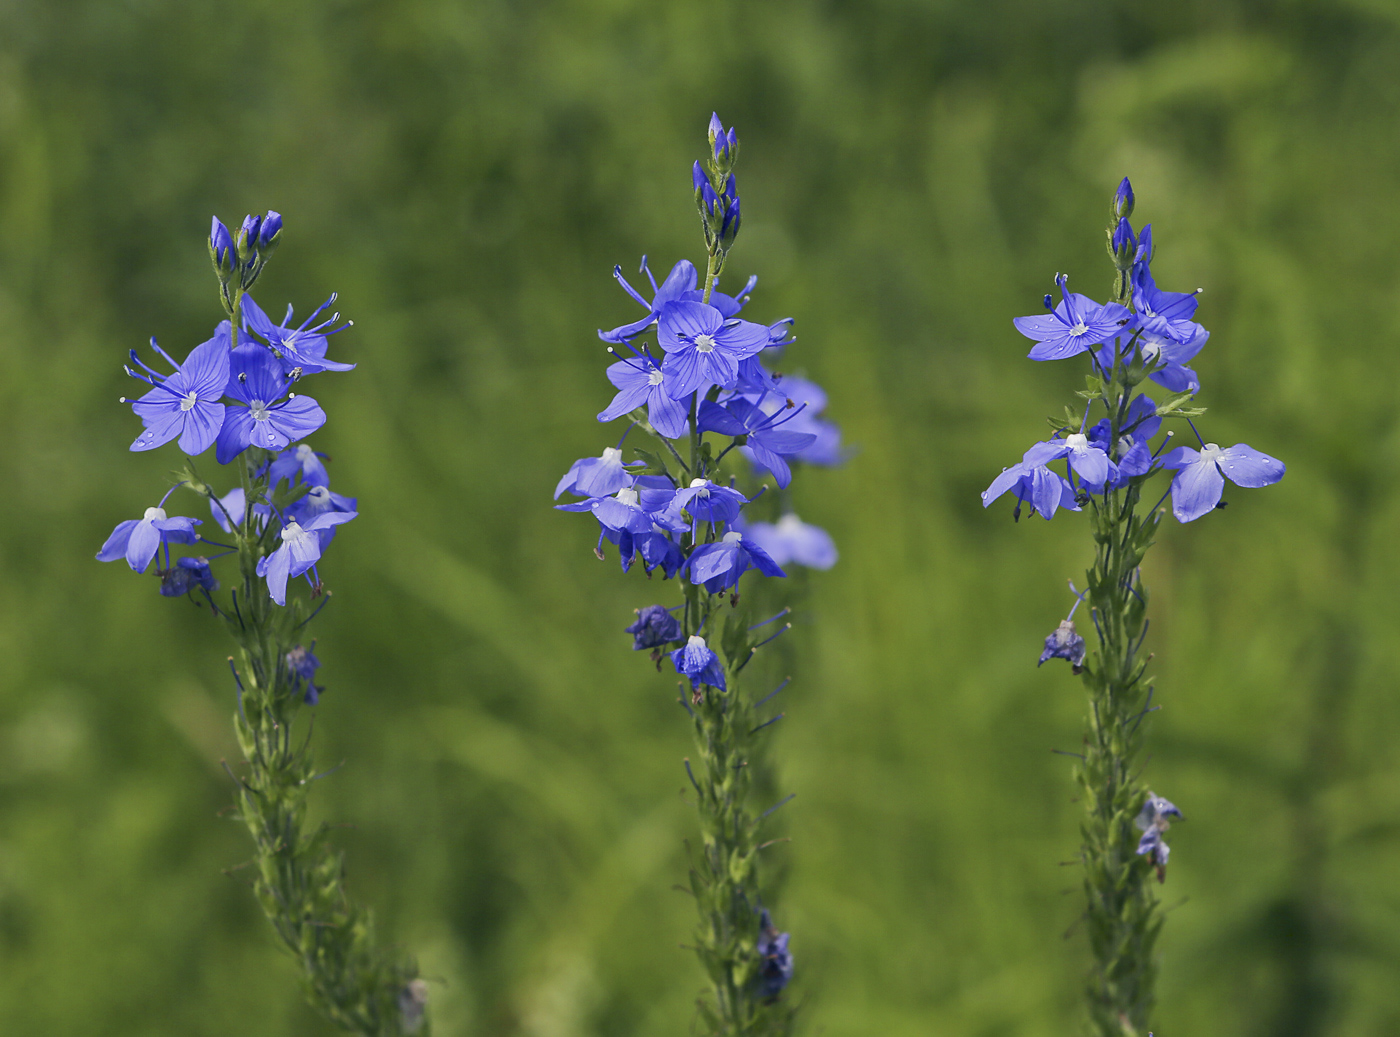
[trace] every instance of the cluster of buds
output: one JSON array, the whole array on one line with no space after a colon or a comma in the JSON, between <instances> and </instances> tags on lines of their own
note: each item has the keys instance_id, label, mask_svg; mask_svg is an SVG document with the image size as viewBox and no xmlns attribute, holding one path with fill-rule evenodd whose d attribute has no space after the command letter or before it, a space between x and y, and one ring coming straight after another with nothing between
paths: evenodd
<instances>
[{"instance_id":1,"label":"cluster of buds","mask_svg":"<svg viewBox=\"0 0 1400 1037\"><path fill-rule=\"evenodd\" d=\"M712 114L708 132L711 149L709 159L703 164L697 160L693 167L693 182L697 207L701 217L707 248L710 254L718 256L720 266L737 236L741 224L740 201L732 170L737 161L739 144L735 127L725 130L717 114Z\"/></svg>"},{"instance_id":2,"label":"cluster of buds","mask_svg":"<svg viewBox=\"0 0 1400 1037\"><path fill-rule=\"evenodd\" d=\"M232 316L236 302L236 296L251 289L280 242L283 223L281 216L275 211L268 211L264 216L247 215L235 237L217 217L213 217L209 241L210 255L222 289L221 293L226 311ZM231 292L229 285L236 280L237 284Z\"/></svg>"}]
</instances>

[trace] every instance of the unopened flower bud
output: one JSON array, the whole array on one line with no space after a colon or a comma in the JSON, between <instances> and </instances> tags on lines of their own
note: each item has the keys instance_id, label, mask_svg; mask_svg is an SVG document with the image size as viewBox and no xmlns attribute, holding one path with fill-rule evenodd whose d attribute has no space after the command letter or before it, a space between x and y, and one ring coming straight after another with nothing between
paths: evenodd
<instances>
[{"instance_id":1,"label":"unopened flower bud","mask_svg":"<svg viewBox=\"0 0 1400 1037\"><path fill-rule=\"evenodd\" d=\"M261 225L261 216L251 215L246 215L236 238L237 249L240 262L246 265L251 262L258 243Z\"/></svg>"},{"instance_id":2,"label":"unopened flower bud","mask_svg":"<svg viewBox=\"0 0 1400 1037\"><path fill-rule=\"evenodd\" d=\"M215 216L212 221L209 243L210 254L217 274L221 282L227 282L231 277L237 265L237 253L233 239L225 225Z\"/></svg>"},{"instance_id":3,"label":"unopened flower bud","mask_svg":"<svg viewBox=\"0 0 1400 1037\"><path fill-rule=\"evenodd\" d=\"M283 224L282 218L278 212L269 210L262 220L259 236L258 249L264 256L269 255L279 242Z\"/></svg>"},{"instance_id":4,"label":"unopened flower bud","mask_svg":"<svg viewBox=\"0 0 1400 1037\"><path fill-rule=\"evenodd\" d=\"M1135 203L1135 198L1129 178L1125 177L1120 184L1115 195L1112 211L1115 220L1125 220L1131 216Z\"/></svg>"}]
</instances>

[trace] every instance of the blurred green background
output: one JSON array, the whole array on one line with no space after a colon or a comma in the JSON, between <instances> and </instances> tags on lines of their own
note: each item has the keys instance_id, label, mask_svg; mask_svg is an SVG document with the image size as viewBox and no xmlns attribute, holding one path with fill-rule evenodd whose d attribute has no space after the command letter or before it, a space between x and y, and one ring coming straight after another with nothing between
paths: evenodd
<instances>
[{"instance_id":1,"label":"blurred green background","mask_svg":"<svg viewBox=\"0 0 1400 1037\"><path fill-rule=\"evenodd\" d=\"M805 472L794 487L799 512L838 538L840 566L811 579L786 659L795 677L773 747L788 805L779 918L792 935L810 1034L1064 1035L1076 1031L1085 952L1077 933L1077 816L1067 758L1080 736L1082 691L1063 668L1033 665L1090 556L1083 519L1011 522L1006 501L984 513L976 494L1032 441L1082 378L1075 365L1031 365L1009 318L1036 310L1057 269L1100 298L1111 280L1101 231L1111 190L1128 173L1157 236L1159 283L1205 290L1200 314L1214 336L1199 361L1209 439L1246 442L1288 461L1288 478L1186 528L1168 522L1149 567L1159 700L1146 775L1190 820L1173 831L1158 1035L1390 1035L1400 1030L1400 700L1397 688L1400 251L1400 6L1388 0L1216 0L1155 4L1076 0L663 1L52 0L0 6L0 487L0 1033L325 1035L233 867L248 855L219 759L235 757L225 637L202 611L91 557L114 524L154 502L176 450L134 455L123 353L152 335L183 353L220 317L204 245L210 215L278 208L288 231L257 292L265 307L309 309L334 288L357 327L335 342L358 371L317 382L336 487L362 503L322 570L337 597L318 627L327 693L318 711L319 760L348 765L318 787L320 810L343 829L353 891L377 907L385 937L420 955L440 1035L684 1034L701 977L684 942L692 907L676 892L693 817L679 795L689 737L671 690L620 633L635 607L675 593L594 561L586 522L548 509L554 483L570 462L613 441L592 417L611 397L594 331L633 317L609 270L701 253L687 175L712 108L742 133L745 218L729 280L760 274L752 315L799 322L787 365L821 381L857 455L843 470Z\"/></svg>"}]
</instances>

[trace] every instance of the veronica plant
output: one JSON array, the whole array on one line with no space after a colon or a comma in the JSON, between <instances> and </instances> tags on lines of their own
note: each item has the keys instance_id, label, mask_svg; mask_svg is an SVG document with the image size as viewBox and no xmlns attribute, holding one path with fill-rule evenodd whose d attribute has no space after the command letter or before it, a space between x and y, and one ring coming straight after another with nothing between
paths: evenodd
<instances>
[{"instance_id":1,"label":"veronica plant","mask_svg":"<svg viewBox=\"0 0 1400 1037\"><path fill-rule=\"evenodd\" d=\"M186 461L158 504L119 524L96 557L103 562L123 559L139 575L154 570L160 594L202 602L231 635L238 651L229 659L238 705L232 721L246 762L237 782L237 814L254 839L251 886L282 944L299 962L310 1001L345 1030L370 1037L426 1033L427 989L412 963L377 946L371 916L345 895L342 855L329 844L327 825L306 828L306 798L316 775L309 747L310 733L293 735L302 707L316 705L323 690L316 682L319 662L305 628L328 600L317 566L339 527L357 516L356 501L331 490L324 456L304 440L328 420L318 401L300 391L306 376L355 366L327 359L330 336L346 327L336 314L317 323L335 295L298 325L289 307L281 324L273 321L248 294L282 239L282 218L270 212L246 218L236 237L215 217L209 243L226 319L180 363L151 341L151 348L173 371L147 366L132 349L127 373L148 386L143 396L129 402L145 427L130 449L151 451L175 440ZM202 497L211 519L167 515L165 503L178 488ZM199 473L194 458L212 448L231 488L222 495ZM215 566L227 566L228 595L221 594ZM171 546L191 548L192 554L172 557ZM219 527L214 537L196 528Z\"/></svg>"},{"instance_id":2,"label":"veronica plant","mask_svg":"<svg viewBox=\"0 0 1400 1037\"><path fill-rule=\"evenodd\" d=\"M831 537L793 514L787 494L797 464L835 464L841 456L839 430L820 416L826 397L813 383L775 373L771 366L791 342L791 319L764 324L741 318L757 280L752 277L735 296L716 287L742 220L733 169L740 149L737 134L713 116L708 158L693 165L693 189L704 232L707 263L702 287L696 266L682 259L658 285L643 258L641 270L651 287L651 298L631 287L617 267L613 274L645 315L599 335L615 359L605 372L618 393L597 418L629 420L618 445L576 462L559 482L554 498L568 493L580 499L557 508L592 514L600 527L595 551L601 560L614 544L624 573L634 568L678 581L678 604L641 607L629 628L635 650L649 650L658 668L668 659L680 678L679 703L690 717L696 745L696 767L685 761L700 815L701 841L689 881L700 914L694 944L711 986L697 1007L704 1031L719 1035L766 1035L787 1032L793 1012L784 992L794 968L787 933L779 931L763 902L758 875L762 821L786 799L759 813L750 802L751 790L769 785L757 736L782 715L764 717L762 709L786 684L757 697L744 688L744 671L759 649L788 628L786 608L762 622L740 605L740 580L747 571L779 578L792 563L824 570L837 560ZM624 445L634 428L651 437L651 451Z\"/></svg>"},{"instance_id":3,"label":"veronica plant","mask_svg":"<svg viewBox=\"0 0 1400 1037\"><path fill-rule=\"evenodd\" d=\"M1084 681L1089 701L1085 748L1076 772L1086 809L1081 855L1087 904L1084 917L1093 959L1087 990L1093 1029L1102 1037L1143 1034L1154 1002L1154 947L1163 919L1152 881L1165 882L1169 848L1162 835L1180 811L1145 785L1138 762L1145 716L1154 709L1152 678L1145 677L1148 592L1139 569L1163 517L1168 493L1176 520L1190 523L1222 507L1226 481L1251 489L1276 483L1285 475L1283 463L1243 443L1223 448L1200 437L1192 420L1205 412L1193 404L1201 384L1191 364L1210 336L1195 320L1197 295L1159 290L1152 275L1152 227L1136 235L1130 222L1135 197L1126 178L1113 199L1107 246L1116 270L1112 299L1104 305L1068 290L1064 275L1055 277L1058 296L1045 296L1046 314L1016 318L1015 327L1034 342L1031 360L1087 359L1089 367L1081 405L1050 421L1053 437L1030 448L1018 463L1004 470L982 495L984 506L1009 493L1015 497L1014 518L1026 507L1048 520L1061 510L1089 512L1096 558L1068 616L1046 639L1039 662L1063 658ZM1091 655L1073 620L1075 610L1086 601L1099 646ZM1162 472L1171 476L1170 488L1152 508L1141 507L1144 489ZM1161 432L1164 421L1181 421L1200 446L1170 446L1176 431Z\"/></svg>"}]
</instances>

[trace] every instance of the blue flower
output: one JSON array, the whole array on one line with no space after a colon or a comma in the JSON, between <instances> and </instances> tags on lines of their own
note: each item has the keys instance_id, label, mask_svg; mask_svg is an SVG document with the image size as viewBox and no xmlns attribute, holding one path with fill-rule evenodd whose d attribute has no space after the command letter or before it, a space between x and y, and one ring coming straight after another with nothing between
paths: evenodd
<instances>
[{"instance_id":1,"label":"blue flower","mask_svg":"<svg viewBox=\"0 0 1400 1037\"><path fill-rule=\"evenodd\" d=\"M1021 503L1029 503L1034 511L1049 521L1060 507L1075 511L1081 510L1075 499L1075 490L1064 477L1041 464L1033 465L1023 461L1004 470L981 495L984 508L1009 490L1015 489L1018 502L1013 514L1019 518Z\"/></svg>"},{"instance_id":2,"label":"blue flower","mask_svg":"<svg viewBox=\"0 0 1400 1037\"><path fill-rule=\"evenodd\" d=\"M334 525L349 521L356 517L356 512L324 512L304 526L289 520L280 533L282 543L275 551L259 560L256 567L256 574L266 578L270 596L279 605L286 604L286 587L288 579L304 574L320 559L322 551L320 531Z\"/></svg>"},{"instance_id":3,"label":"blue flower","mask_svg":"<svg viewBox=\"0 0 1400 1037\"><path fill-rule=\"evenodd\" d=\"M1086 650L1085 639L1078 634L1073 619L1062 620L1055 631L1045 639L1044 648L1038 661L1038 666L1052 658L1058 658L1068 660L1075 674L1082 672Z\"/></svg>"},{"instance_id":4,"label":"blue flower","mask_svg":"<svg viewBox=\"0 0 1400 1037\"><path fill-rule=\"evenodd\" d=\"M1168 292L1158 289L1150 271L1150 261L1153 249L1151 229L1150 225L1144 227L1137 260L1133 267L1133 300L1138 319L1145 332L1159 339L1172 341L1184 345L1198 340L1204 345L1203 328L1192 320L1199 304L1197 293Z\"/></svg>"},{"instance_id":5,"label":"blue flower","mask_svg":"<svg viewBox=\"0 0 1400 1037\"><path fill-rule=\"evenodd\" d=\"M175 564L166 570L157 570L161 580L160 592L162 596L175 597L189 593L198 588L210 593L218 588L218 581L213 577L207 557L186 557L177 560Z\"/></svg>"},{"instance_id":6,"label":"blue flower","mask_svg":"<svg viewBox=\"0 0 1400 1037\"><path fill-rule=\"evenodd\" d=\"M317 453L309 444L303 443L286 449L272 461L269 468L269 476L272 486L285 479L294 485L299 482L314 486L328 486L329 480L323 461L326 455Z\"/></svg>"},{"instance_id":7,"label":"blue flower","mask_svg":"<svg viewBox=\"0 0 1400 1037\"><path fill-rule=\"evenodd\" d=\"M725 675L715 652L709 648L704 638L698 635L692 635L684 646L672 651L669 656L678 673L690 680L693 690L698 697L698 688L702 683L722 690L726 690Z\"/></svg>"},{"instance_id":8,"label":"blue flower","mask_svg":"<svg viewBox=\"0 0 1400 1037\"><path fill-rule=\"evenodd\" d=\"M583 458L575 462L557 484L553 497L557 500L565 491L590 498L607 496L633 484L634 478L625 468L645 465L641 460L624 464L621 449L609 447L604 449L600 457Z\"/></svg>"},{"instance_id":9,"label":"blue flower","mask_svg":"<svg viewBox=\"0 0 1400 1037\"><path fill-rule=\"evenodd\" d=\"M1284 463L1243 443L1222 449L1217 444L1207 443L1201 451L1185 446L1174 448L1160 459L1164 468L1179 470L1171 483L1173 513L1180 522L1190 522L1214 509L1221 499L1226 478L1242 487L1259 488L1279 482L1286 472Z\"/></svg>"},{"instance_id":10,"label":"blue flower","mask_svg":"<svg viewBox=\"0 0 1400 1037\"><path fill-rule=\"evenodd\" d=\"M308 705L316 705L324 688L315 684L314 679L317 670L321 664L311 649L298 644L284 655L284 662L291 677L293 692L304 689L303 700Z\"/></svg>"},{"instance_id":11,"label":"blue flower","mask_svg":"<svg viewBox=\"0 0 1400 1037\"><path fill-rule=\"evenodd\" d=\"M344 512L357 513L357 500L331 491L328 486L314 485L305 494L286 508L287 517L306 527L317 517L326 513ZM335 535L336 527L328 526L320 530L321 545L323 550L328 547Z\"/></svg>"},{"instance_id":12,"label":"blue flower","mask_svg":"<svg viewBox=\"0 0 1400 1037\"><path fill-rule=\"evenodd\" d=\"M829 569L837 562L838 554L831 536L821 528L802 522L793 512L782 516L777 523L756 522L740 526L737 521L731 528L740 529L746 539L759 547L779 566L794 563L817 569Z\"/></svg>"},{"instance_id":13,"label":"blue flower","mask_svg":"<svg viewBox=\"0 0 1400 1037\"><path fill-rule=\"evenodd\" d=\"M1159 880L1164 878L1164 871L1168 861L1170 850L1161 835L1170 828L1170 817L1181 819L1182 815L1178 808L1168 800L1150 792L1135 821L1135 825L1143 832L1136 851L1137 855L1149 855L1157 868Z\"/></svg>"},{"instance_id":14,"label":"blue flower","mask_svg":"<svg viewBox=\"0 0 1400 1037\"><path fill-rule=\"evenodd\" d=\"M735 396L723 406L707 399L700 403L698 416L700 431L712 431L735 437L743 436L755 462L770 470L780 488L788 487L792 473L785 458L797 455L817 440L814 434L778 428L800 413L800 408L793 408L791 413L783 416L766 414L758 405L741 396Z\"/></svg>"},{"instance_id":15,"label":"blue flower","mask_svg":"<svg viewBox=\"0 0 1400 1037\"><path fill-rule=\"evenodd\" d=\"M661 605L651 605L636 611L637 621L624 630L634 636L634 650L658 648L668 643L679 640L681 636L681 626L671 611Z\"/></svg>"},{"instance_id":16,"label":"blue flower","mask_svg":"<svg viewBox=\"0 0 1400 1037\"><path fill-rule=\"evenodd\" d=\"M610 405L597 416L599 421L609 421L628 413L645 404L648 408L648 421L657 432L666 438L673 439L684 437L689 431L686 409L668 390L667 378L674 380L674 374L669 375L658 366L650 355L644 353L610 365L605 372L611 383L620 390Z\"/></svg>"},{"instance_id":17,"label":"blue flower","mask_svg":"<svg viewBox=\"0 0 1400 1037\"><path fill-rule=\"evenodd\" d=\"M229 406L217 440L216 459L225 465L250 445L277 452L318 429L326 422L326 415L314 399L288 392L292 384L285 376L280 365L264 347L248 342L234 349L231 355L231 376L226 387L226 394L245 406Z\"/></svg>"},{"instance_id":18,"label":"blue flower","mask_svg":"<svg viewBox=\"0 0 1400 1037\"><path fill-rule=\"evenodd\" d=\"M757 951L761 960L757 979L760 995L767 1000L775 999L791 979L794 964L789 948L789 934L778 931L772 922L769 912L764 908L761 917Z\"/></svg>"},{"instance_id":19,"label":"blue flower","mask_svg":"<svg viewBox=\"0 0 1400 1037\"><path fill-rule=\"evenodd\" d=\"M339 318L338 312L322 323L311 327L311 322L336 300L334 293L299 326L292 329L293 307L289 305L282 325L275 325L250 296L244 296L242 304L244 327L265 341L268 347L280 361L287 375L298 369L306 375L328 371L349 371L357 365L327 360L328 336L351 326L347 324L329 331L324 330Z\"/></svg>"},{"instance_id":20,"label":"blue flower","mask_svg":"<svg viewBox=\"0 0 1400 1037\"><path fill-rule=\"evenodd\" d=\"M639 504L639 492L631 487L623 487L613 496L600 496L581 501L555 506L556 510L576 512L590 511L600 524L601 532L595 552L600 559L604 557L602 547L604 540L618 544L623 571L629 570L636 554L636 539L639 535L648 536L654 532L652 517Z\"/></svg>"},{"instance_id":21,"label":"blue flower","mask_svg":"<svg viewBox=\"0 0 1400 1037\"><path fill-rule=\"evenodd\" d=\"M1049 314L1014 318L1013 323L1022 334L1038 342L1028 355L1033 360L1063 359L1076 355L1115 336L1131 318L1130 311L1117 303L1099 304L1085 296L1068 292L1065 275L1057 275L1056 282L1062 294L1062 302Z\"/></svg>"},{"instance_id":22,"label":"blue flower","mask_svg":"<svg viewBox=\"0 0 1400 1037\"><path fill-rule=\"evenodd\" d=\"M95 558L106 563L124 557L134 572L143 573L149 566L161 544L193 544L198 538L193 526L202 524L201 520L184 517L168 517L162 506L146 508L142 519L121 521L105 542Z\"/></svg>"},{"instance_id":23,"label":"blue flower","mask_svg":"<svg viewBox=\"0 0 1400 1037\"><path fill-rule=\"evenodd\" d=\"M718 594L736 586L741 575L750 568L756 568L765 575L783 577L787 575L760 546L737 530L730 530L717 542L700 545L693 550L686 564L691 582L703 585L709 594Z\"/></svg>"},{"instance_id":24,"label":"blue flower","mask_svg":"<svg viewBox=\"0 0 1400 1037\"><path fill-rule=\"evenodd\" d=\"M620 266L614 266L614 277L629 295L649 312L644 318L607 331L598 330L599 337L605 341L616 343L625 342L644 331L657 321L660 311L668 304L679 301L696 292L698 277L696 269L690 261L682 260L676 264L661 285L657 286L643 256L641 271L646 274L652 285L654 297L652 303L646 300L623 278Z\"/></svg>"},{"instance_id":25,"label":"blue flower","mask_svg":"<svg viewBox=\"0 0 1400 1037\"><path fill-rule=\"evenodd\" d=\"M214 443L224 422L225 406L220 401L229 378L230 364L229 322L219 324L213 338L195 347L182 365L177 363L151 339L151 347L175 367L174 374L162 375L141 363L133 349L130 354L131 361L143 370L126 369L129 374L153 387L131 405L133 410L142 420L146 430L130 446L133 451L151 450L179 437L179 449L191 456L201 453Z\"/></svg>"},{"instance_id":26,"label":"blue flower","mask_svg":"<svg viewBox=\"0 0 1400 1037\"><path fill-rule=\"evenodd\" d=\"M1063 439L1056 439L1036 444L1025 453L1023 460L1026 465L1042 466L1053 460L1067 457L1069 466L1080 478L1086 487L1097 492L1102 490L1107 482L1117 478L1116 466L1108 457L1104 450L1090 442L1089 437L1081 433L1071 433Z\"/></svg>"},{"instance_id":27,"label":"blue flower","mask_svg":"<svg viewBox=\"0 0 1400 1037\"><path fill-rule=\"evenodd\" d=\"M766 348L770 340L766 326L738 319L726 319L720 310L712 305L685 301L669 304L659 316L659 343L667 354L662 367L675 374L675 381L668 389L678 400L711 383L732 389L737 381L739 363Z\"/></svg>"},{"instance_id":28,"label":"blue flower","mask_svg":"<svg viewBox=\"0 0 1400 1037\"><path fill-rule=\"evenodd\" d=\"M741 507L750 500L736 490L716 484L709 480L696 478L687 488L676 491L673 500L675 507L688 510L695 520L714 523L731 521L738 516Z\"/></svg>"}]
</instances>

